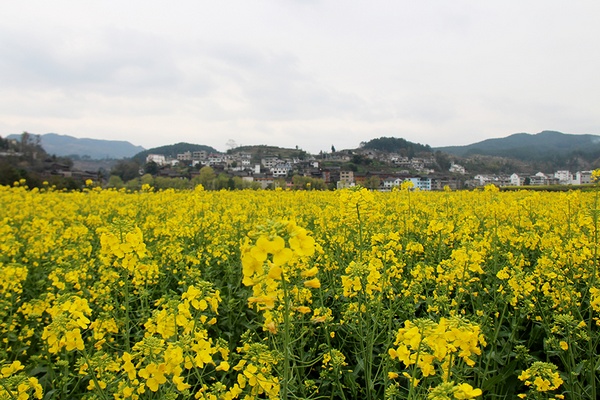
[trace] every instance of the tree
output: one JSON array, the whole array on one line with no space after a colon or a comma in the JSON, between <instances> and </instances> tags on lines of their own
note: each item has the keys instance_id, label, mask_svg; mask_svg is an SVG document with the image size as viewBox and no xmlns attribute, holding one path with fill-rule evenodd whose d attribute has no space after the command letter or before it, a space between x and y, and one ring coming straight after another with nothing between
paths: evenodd
<instances>
[{"instance_id":1,"label":"tree","mask_svg":"<svg viewBox=\"0 0 600 400\"><path fill-rule=\"evenodd\" d=\"M336 149L334 145L332 145L331 148L332 153L335 153L336 151Z\"/></svg>"},{"instance_id":2,"label":"tree","mask_svg":"<svg viewBox=\"0 0 600 400\"><path fill-rule=\"evenodd\" d=\"M154 184L154 179L152 175L148 173L146 174L144 174L140 179L141 185L147 184L148 185L153 186Z\"/></svg>"},{"instance_id":3,"label":"tree","mask_svg":"<svg viewBox=\"0 0 600 400\"><path fill-rule=\"evenodd\" d=\"M206 189L211 188L212 184L216 177L216 175L212 167L208 166L204 166L199 170L199 174L196 178L197 183L202 184Z\"/></svg>"},{"instance_id":4,"label":"tree","mask_svg":"<svg viewBox=\"0 0 600 400\"><path fill-rule=\"evenodd\" d=\"M237 143L232 139L229 139L226 144L226 146L230 149L228 150L232 150L238 147Z\"/></svg>"},{"instance_id":5,"label":"tree","mask_svg":"<svg viewBox=\"0 0 600 400\"><path fill-rule=\"evenodd\" d=\"M358 165L369 165L373 162L372 161L371 159L360 154L355 154L354 156L353 154L352 160L351 162Z\"/></svg>"},{"instance_id":6,"label":"tree","mask_svg":"<svg viewBox=\"0 0 600 400\"><path fill-rule=\"evenodd\" d=\"M115 164L111 170L111 175L116 175L120 177L124 182L126 182L139 177L140 175L139 171L140 167L138 163L132 160L120 160Z\"/></svg>"},{"instance_id":7,"label":"tree","mask_svg":"<svg viewBox=\"0 0 600 400\"><path fill-rule=\"evenodd\" d=\"M273 185L275 187L286 188L287 186L286 180L283 178L279 178L274 180Z\"/></svg>"},{"instance_id":8,"label":"tree","mask_svg":"<svg viewBox=\"0 0 600 400\"><path fill-rule=\"evenodd\" d=\"M27 173L23 170L16 169L13 165L1 159L0 160L0 185L12 186L14 182L18 181L22 178L27 179Z\"/></svg>"},{"instance_id":9,"label":"tree","mask_svg":"<svg viewBox=\"0 0 600 400\"><path fill-rule=\"evenodd\" d=\"M438 150L434 153L435 160L441 171L447 171L449 170L451 166L451 162L449 158L447 153L444 153Z\"/></svg>"},{"instance_id":10,"label":"tree","mask_svg":"<svg viewBox=\"0 0 600 400\"><path fill-rule=\"evenodd\" d=\"M23 155L25 159L29 161L30 163L35 164L34 160L41 160L46 159L47 155L41 145L41 139L40 135L33 135L25 131L21 135L18 151Z\"/></svg>"},{"instance_id":11,"label":"tree","mask_svg":"<svg viewBox=\"0 0 600 400\"><path fill-rule=\"evenodd\" d=\"M231 179L233 179L234 187L235 189L239 189L240 190L245 188L246 186L245 182L244 181L241 177L237 176L235 176Z\"/></svg>"},{"instance_id":12,"label":"tree","mask_svg":"<svg viewBox=\"0 0 600 400\"><path fill-rule=\"evenodd\" d=\"M230 179L228 175L224 173L222 173L212 180L212 185L215 190L228 189L232 186L233 186L233 181L230 182ZM206 185L202 185L205 186L206 188Z\"/></svg>"},{"instance_id":13,"label":"tree","mask_svg":"<svg viewBox=\"0 0 600 400\"><path fill-rule=\"evenodd\" d=\"M125 188L130 191L138 191L141 189L141 185L140 178L136 178L130 180L125 183Z\"/></svg>"},{"instance_id":14,"label":"tree","mask_svg":"<svg viewBox=\"0 0 600 400\"><path fill-rule=\"evenodd\" d=\"M179 178L159 177L154 178L154 187L156 190L165 189L176 189L180 190L182 189L186 189L190 187L190 181L186 179Z\"/></svg>"},{"instance_id":15,"label":"tree","mask_svg":"<svg viewBox=\"0 0 600 400\"><path fill-rule=\"evenodd\" d=\"M159 169L159 167L157 163L153 161L149 161L144 167L144 169L145 173L153 175L155 175L158 173Z\"/></svg>"},{"instance_id":16,"label":"tree","mask_svg":"<svg viewBox=\"0 0 600 400\"><path fill-rule=\"evenodd\" d=\"M380 184L380 178L377 176L369 176L365 181L365 187L371 190L376 190L379 188Z\"/></svg>"},{"instance_id":17,"label":"tree","mask_svg":"<svg viewBox=\"0 0 600 400\"><path fill-rule=\"evenodd\" d=\"M296 190L322 190L326 189L326 185L322 179L307 177L298 175L294 175L292 179L293 187Z\"/></svg>"},{"instance_id":18,"label":"tree","mask_svg":"<svg viewBox=\"0 0 600 400\"><path fill-rule=\"evenodd\" d=\"M111 175L109 179L106 187L119 189L124 187L124 183L122 179L119 176L115 175Z\"/></svg>"}]
</instances>

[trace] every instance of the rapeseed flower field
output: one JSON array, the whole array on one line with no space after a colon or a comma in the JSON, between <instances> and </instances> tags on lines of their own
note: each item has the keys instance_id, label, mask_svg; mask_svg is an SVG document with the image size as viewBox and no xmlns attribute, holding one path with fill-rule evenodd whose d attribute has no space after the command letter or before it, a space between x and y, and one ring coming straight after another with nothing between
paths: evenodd
<instances>
[{"instance_id":1,"label":"rapeseed flower field","mask_svg":"<svg viewBox=\"0 0 600 400\"><path fill-rule=\"evenodd\" d=\"M418 192L407 186L385 194L360 188L330 192L312 191L206 191L200 186L191 191L155 191L147 185L140 192L106 190L89 185L81 192L29 189L18 184L0 189L0 399L427 399L518 398L541 399L597 399L599 390L600 290L598 255L600 205L597 192L500 192L494 187L472 192Z\"/></svg>"}]
</instances>

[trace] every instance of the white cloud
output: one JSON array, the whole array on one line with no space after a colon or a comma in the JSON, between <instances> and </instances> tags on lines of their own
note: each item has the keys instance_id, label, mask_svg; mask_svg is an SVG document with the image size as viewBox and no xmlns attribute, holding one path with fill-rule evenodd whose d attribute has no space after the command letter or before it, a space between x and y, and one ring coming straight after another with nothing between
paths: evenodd
<instances>
[{"instance_id":1,"label":"white cloud","mask_svg":"<svg viewBox=\"0 0 600 400\"><path fill-rule=\"evenodd\" d=\"M600 81L596 77L600 64L596 42L600 29L595 20L600 11L600 3L585 1L567 4L559 1L499 2L467 1L390 2L269 0L211 2L182 1L168 5L160 1L51 1L6 2L0 6L3 22L0 32L0 135L26 130L38 133L55 132L84 137L125 139L147 147L179 141L193 141L224 149L228 138L244 144L260 143L303 148L314 151L357 146L362 141L381 136L395 136L435 146L464 144L523 131L534 133L548 128L574 133L599 133Z\"/></svg>"}]
</instances>

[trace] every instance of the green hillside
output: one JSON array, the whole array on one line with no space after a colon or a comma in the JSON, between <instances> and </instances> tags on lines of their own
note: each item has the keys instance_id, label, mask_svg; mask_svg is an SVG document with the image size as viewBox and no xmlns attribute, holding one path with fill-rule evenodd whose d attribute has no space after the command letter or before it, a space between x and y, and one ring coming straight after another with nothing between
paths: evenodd
<instances>
[{"instance_id":1,"label":"green hillside","mask_svg":"<svg viewBox=\"0 0 600 400\"><path fill-rule=\"evenodd\" d=\"M428 145L423 145L418 143L414 143L401 138L389 137L381 137L362 143L362 149L369 149L392 153L397 153L408 156L423 152L433 152L432 148Z\"/></svg>"},{"instance_id":2,"label":"green hillside","mask_svg":"<svg viewBox=\"0 0 600 400\"><path fill-rule=\"evenodd\" d=\"M600 136L587 134L580 135L563 133L554 131L544 131L537 134L517 133L504 138L491 139L465 146L453 146L436 148L436 150L463 157L468 157L474 155L482 155L503 157L532 162L557 162L575 157L583 158L588 161L593 161L600 157Z\"/></svg>"}]
</instances>

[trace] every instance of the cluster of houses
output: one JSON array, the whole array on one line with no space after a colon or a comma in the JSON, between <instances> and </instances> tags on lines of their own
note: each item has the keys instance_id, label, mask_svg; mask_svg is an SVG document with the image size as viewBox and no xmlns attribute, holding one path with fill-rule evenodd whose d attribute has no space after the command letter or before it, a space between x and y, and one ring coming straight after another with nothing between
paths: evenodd
<instances>
[{"instance_id":1,"label":"cluster of houses","mask_svg":"<svg viewBox=\"0 0 600 400\"><path fill-rule=\"evenodd\" d=\"M205 151L178 153L176 158L169 158L159 154L149 154L145 162L153 162L162 167L182 165L194 167L209 166L218 171L224 172L231 176L237 176L248 182L257 182L264 188L285 185L292 186L291 177L295 175L321 179L328 187L344 188L358 185L384 191L389 191L407 181L411 181L414 187L423 190L441 190L446 186L455 189L461 189L465 179L454 171L444 174L434 173L435 160L431 158L412 158L389 154L386 161L396 167L394 173L374 171L362 173L344 169L338 165L352 161L352 155L344 152L333 153L322 156L319 160L311 156L304 159L269 156L253 160L252 154L242 152L230 154L216 153L209 153ZM374 152L366 151L361 153L364 158L374 159L378 156ZM167 168L162 174L173 176Z\"/></svg>"},{"instance_id":2,"label":"cluster of houses","mask_svg":"<svg viewBox=\"0 0 600 400\"><path fill-rule=\"evenodd\" d=\"M560 170L551 175L540 172L533 175L512 173L511 175L485 175L481 174L477 175L471 180L466 182L466 186L484 186L489 184L493 184L500 187L507 186L529 186L564 185L575 185L588 184L592 182L592 171L578 171L575 173L565 170Z\"/></svg>"},{"instance_id":3,"label":"cluster of houses","mask_svg":"<svg viewBox=\"0 0 600 400\"><path fill-rule=\"evenodd\" d=\"M339 165L352 161L352 153L340 152L319 156L319 160L310 155L306 159L290 158L280 158L276 156L267 156L256 160L251 153L240 152L229 154L200 151L189 151L179 154L173 159L160 154L149 154L145 162L153 162L162 167L182 165L194 167L196 171L202 166L210 166L218 172L224 172L231 176L237 176L248 182L257 182L264 188L285 185L292 186L291 178L295 175L322 179L328 187L343 188L359 185L382 191L389 191L409 180L413 187L423 191L442 190L446 187L454 190L488 185L493 184L499 186L551 185L558 184L570 185L591 183L591 171L579 171L573 174L568 171L557 171L552 176L540 172L534 175L521 174L503 175L477 175L472 178L468 178L464 167L453 162L446 173L435 172L436 162L434 158L406 157L396 154L384 154L373 151L364 150L360 153L363 158L373 159L391 166L394 172L369 171L361 173L343 168ZM163 174L173 176L173 170L166 169Z\"/></svg>"}]
</instances>

